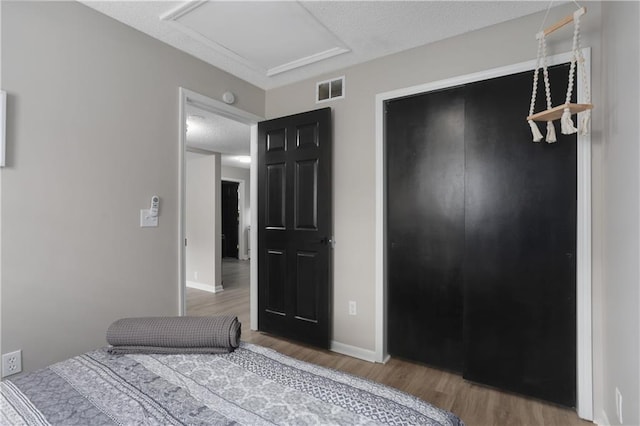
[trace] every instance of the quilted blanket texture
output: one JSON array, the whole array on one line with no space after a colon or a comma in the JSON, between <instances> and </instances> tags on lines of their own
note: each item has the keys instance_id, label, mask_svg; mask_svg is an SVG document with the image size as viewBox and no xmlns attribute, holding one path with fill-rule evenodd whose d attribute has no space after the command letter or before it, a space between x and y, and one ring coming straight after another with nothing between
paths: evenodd
<instances>
[{"instance_id":1,"label":"quilted blanket texture","mask_svg":"<svg viewBox=\"0 0 640 426\"><path fill-rule=\"evenodd\" d=\"M109 326L107 333L107 341L111 346L108 351L113 354L142 353L224 353L232 351L239 346L241 330L241 325L236 316L227 315L225 316L195 317L148 317L119 319Z\"/></svg>"},{"instance_id":2,"label":"quilted blanket texture","mask_svg":"<svg viewBox=\"0 0 640 426\"><path fill-rule=\"evenodd\" d=\"M105 349L100 349L0 383L0 424L57 425L228 425L232 424L255 425L371 425L379 424L400 425L440 425L459 426L463 423L453 414L400 391L344 373L296 360L266 348L242 342L235 352L217 355L188 354L154 355L112 355Z\"/></svg>"}]
</instances>

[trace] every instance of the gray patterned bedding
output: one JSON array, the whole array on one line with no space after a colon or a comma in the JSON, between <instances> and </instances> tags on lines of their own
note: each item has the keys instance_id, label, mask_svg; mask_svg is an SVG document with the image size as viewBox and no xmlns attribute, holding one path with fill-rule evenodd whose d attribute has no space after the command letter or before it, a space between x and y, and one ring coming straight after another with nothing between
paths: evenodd
<instances>
[{"instance_id":1,"label":"gray patterned bedding","mask_svg":"<svg viewBox=\"0 0 640 426\"><path fill-rule=\"evenodd\" d=\"M234 352L219 355L186 354L154 355L145 354L111 355L103 348L0 383L0 424L19 425L228 425L232 424L255 425L289 424L302 425L368 425L379 424L402 425L462 425L461 420L449 412L442 410L403 392L347 374L293 359L270 349L242 342Z\"/></svg>"}]
</instances>

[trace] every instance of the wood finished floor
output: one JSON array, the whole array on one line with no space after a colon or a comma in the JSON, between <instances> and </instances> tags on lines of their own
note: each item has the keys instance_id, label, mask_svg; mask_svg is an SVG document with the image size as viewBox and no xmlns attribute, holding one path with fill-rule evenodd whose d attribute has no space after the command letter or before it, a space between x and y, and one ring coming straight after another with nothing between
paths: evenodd
<instances>
[{"instance_id":1,"label":"wood finished floor","mask_svg":"<svg viewBox=\"0 0 640 426\"><path fill-rule=\"evenodd\" d=\"M317 349L259 332L249 330L249 262L230 259L223 259L223 283L225 291L215 294L187 288L187 314L192 315L214 315L231 313L237 315L242 324L242 340L272 348L294 358L346 372L397 388L456 414L469 426L506 425L554 425L561 426L594 425L589 422L579 419L575 411L536 400L515 395L467 382L461 376L404 360L392 359L386 364L372 363L332 352Z\"/></svg>"}]
</instances>

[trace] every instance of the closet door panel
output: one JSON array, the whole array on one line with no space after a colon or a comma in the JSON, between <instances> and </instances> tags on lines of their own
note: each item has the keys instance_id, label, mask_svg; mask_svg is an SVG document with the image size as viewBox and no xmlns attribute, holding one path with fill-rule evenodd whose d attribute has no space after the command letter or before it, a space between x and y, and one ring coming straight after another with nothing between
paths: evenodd
<instances>
[{"instance_id":1,"label":"closet door panel","mask_svg":"<svg viewBox=\"0 0 640 426\"><path fill-rule=\"evenodd\" d=\"M392 101L387 104L386 136L387 165L388 297L388 352L393 355L457 371L462 371L462 282L464 242L464 98L460 88Z\"/></svg>"},{"instance_id":2,"label":"closet door panel","mask_svg":"<svg viewBox=\"0 0 640 426\"><path fill-rule=\"evenodd\" d=\"M555 123L558 140L556 144L531 143L531 132L525 120L531 87L531 72L468 85L466 93L465 120L466 170L465 175L465 230L464 339L465 343L464 375L466 379L529 395L568 406L575 406L576 372L576 137L561 135L559 122ZM553 88L566 88L568 67L562 66L549 70ZM545 133L547 123L540 123L540 130ZM542 96L537 105L545 105ZM562 90L553 94L560 98Z\"/></svg>"}]
</instances>

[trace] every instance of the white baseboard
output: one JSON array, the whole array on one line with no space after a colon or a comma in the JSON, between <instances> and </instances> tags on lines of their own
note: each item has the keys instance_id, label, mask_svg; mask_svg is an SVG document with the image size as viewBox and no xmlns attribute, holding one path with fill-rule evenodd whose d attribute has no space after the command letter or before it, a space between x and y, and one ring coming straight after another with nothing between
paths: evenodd
<instances>
[{"instance_id":1,"label":"white baseboard","mask_svg":"<svg viewBox=\"0 0 640 426\"><path fill-rule=\"evenodd\" d=\"M222 285L216 286L215 287L211 285L194 282L190 281L186 281L186 287L200 290L205 291L212 293L216 293L220 292L224 290Z\"/></svg>"},{"instance_id":2,"label":"white baseboard","mask_svg":"<svg viewBox=\"0 0 640 426\"><path fill-rule=\"evenodd\" d=\"M598 416L594 419L594 423L600 426L608 426L612 425L608 418L606 411L603 409L600 414L600 416Z\"/></svg>"},{"instance_id":3,"label":"white baseboard","mask_svg":"<svg viewBox=\"0 0 640 426\"><path fill-rule=\"evenodd\" d=\"M330 350L345 355L371 362L376 362L376 355L374 351L369 350L349 345L335 341L331 341Z\"/></svg>"}]
</instances>

